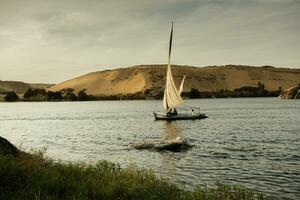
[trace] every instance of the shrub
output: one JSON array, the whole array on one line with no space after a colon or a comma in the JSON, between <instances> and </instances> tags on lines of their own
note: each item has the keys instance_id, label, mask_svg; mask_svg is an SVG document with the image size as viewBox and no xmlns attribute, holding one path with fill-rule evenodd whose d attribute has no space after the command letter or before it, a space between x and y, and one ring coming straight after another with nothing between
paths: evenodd
<instances>
[{"instance_id":1,"label":"shrub","mask_svg":"<svg viewBox=\"0 0 300 200\"><path fill-rule=\"evenodd\" d=\"M77 97L75 93L74 94L74 89L72 88L65 88L59 91L63 94L62 95L64 100L71 101L76 101L77 99Z\"/></svg>"},{"instance_id":2,"label":"shrub","mask_svg":"<svg viewBox=\"0 0 300 200\"><path fill-rule=\"evenodd\" d=\"M24 93L23 97L25 98L29 98L35 95L34 94L34 93L32 89L30 88Z\"/></svg>"},{"instance_id":3,"label":"shrub","mask_svg":"<svg viewBox=\"0 0 300 200\"><path fill-rule=\"evenodd\" d=\"M37 96L43 96L47 95L47 93L45 89L36 88L36 89L29 88L24 94L23 97L28 99L29 98Z\"/></svg>"},{"instance_id":4,"label":"shrub","mask_svg":"<svg viewBox=\"0 0 300 200\"><path fill-rule=\"evenodd\" d=\"M17 94L13 91L9 92L7 92L5 98L4 96L5 101L9 102L13 102L19 100L19 98Z\"/></svg>"},{"instance_id":5,"label":"shrub","mask_svg":"<svg viewBox=\"0 0 300 200\"><path fill-rule=\"evenodd\" d=\"M80 101L84 101L88 100L88 97L86 93L86 89L81 90L79 91L77 97L78 95L78 100Z\"/></svg>"},{"instance_id":6,"label":"shrub","mask_svg":"<svg viewBox=\"0 0 300 200\"><path fill-rule=\"evenodd\" d=\"M48 95L47 100L49 101L62 100L62 96L61 92L56 91L58 92L56 92L48 91L47 94Z\"/></svg>"},{"instance_id":7,"label":"shrub","mask_svg":"<svg viewBox=\"0 0 300 200\"><path fill-rule=\"evenodd\" d=\"M191 88L190 93L190 98L199 98L200 97L200 93L197 89L193 88Z\"/></svg>"}]
</instances>

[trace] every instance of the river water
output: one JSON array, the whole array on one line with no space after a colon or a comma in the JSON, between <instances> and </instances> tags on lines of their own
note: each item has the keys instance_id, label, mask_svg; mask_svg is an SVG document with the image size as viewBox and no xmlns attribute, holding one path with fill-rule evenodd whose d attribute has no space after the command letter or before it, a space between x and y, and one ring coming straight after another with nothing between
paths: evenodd
<instances>
[{"instance_id":1,"label":"river water","mask_svg":"<svg viewBox=\"0 0 300 200\"><path fill-rule=\"evenodd\" d=\"M140 168L153 169L157 174L168 178L172 181L189 188L199 184L212 184L217 181L240 184L263 192L269 195L290 199L300 199L300 101L286 100L279 100L275 98L230 98L226 99L209 99L187 100L186 104L201 107L203 112L210 117L203 120L170 122L160 121L155 121L152 112L162 110L162 101L105 101L83 102L44 102L0 103L0 134L24 150L47 148L46 156L63 161L82 161L93 162L104 159L110 161L120 163L122 167L134 163ZM128 145L135 142L167 138L181 136L189 139L194 147L186 152L160 152L130 149Z\"/></svg>"}]
</instances>

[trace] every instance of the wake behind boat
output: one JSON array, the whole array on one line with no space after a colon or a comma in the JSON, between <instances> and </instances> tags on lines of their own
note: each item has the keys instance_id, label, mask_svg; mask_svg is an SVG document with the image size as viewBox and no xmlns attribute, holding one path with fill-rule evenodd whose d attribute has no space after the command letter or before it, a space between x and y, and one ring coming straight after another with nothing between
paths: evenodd
<instances>
[{"instance_id":1,"label":"wake behind boat","mask_svg":"<svg viewBox=\"0 0 300 200\"><path fill-rule=\"evenodd\" d=\"M173 22L172 24L169 46L168 64L167 69L167 73L165 89L164 91L163 104L165 111L166 112L154 112L154 116L156 120L184 120L203 119L208 117L204 114L200 114L200 108L196 107L190 107L178 108L179 105L183 103L183 99L181 98L181 94L183 90L183 86L185 79L185 75L178 90L174 82L171 69L171 63L170 61L172 45L173 33Z\"/></svg>"}]
</instances>

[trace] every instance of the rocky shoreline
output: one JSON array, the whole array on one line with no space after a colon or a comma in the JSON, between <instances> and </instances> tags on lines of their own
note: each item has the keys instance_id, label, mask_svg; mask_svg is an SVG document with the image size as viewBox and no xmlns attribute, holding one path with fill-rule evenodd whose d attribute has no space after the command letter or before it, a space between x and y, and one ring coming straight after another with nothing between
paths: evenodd
<instances>
[{"instance_id":1,"label":"rocky shoreline","mask_svg":"<svg viewBox=\"0 0 300 200\"><path fill-rule=\"evenodd\" d=\"M293 87L291 87L286 90L282 91L280 95L279 94L279 98L284 99L300 99L300 84L299 86Z\"/></svg>"}]
</instances>

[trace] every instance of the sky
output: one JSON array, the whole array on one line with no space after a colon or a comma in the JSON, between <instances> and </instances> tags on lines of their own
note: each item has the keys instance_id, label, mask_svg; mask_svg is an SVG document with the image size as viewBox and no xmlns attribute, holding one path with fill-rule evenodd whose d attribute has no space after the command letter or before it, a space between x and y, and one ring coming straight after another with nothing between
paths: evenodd
<instances>
[{"instance_id":1,"label":"sky","mask_svg":"<svg viewBox=\"0 0 300 200\"><path fill-rule=\"evenodd\" d=\"M49 1L37 0L0 0L0 80L15 80L33 83L56 83L91 72L143 64L163 64L167 62L169 36L172 21L174 21L174 37L171 62L175 64L197 66L236 64L257 66L268 65L279 67L300 68L300 0L53 0Z\"/></svg>"}]
</instances>

